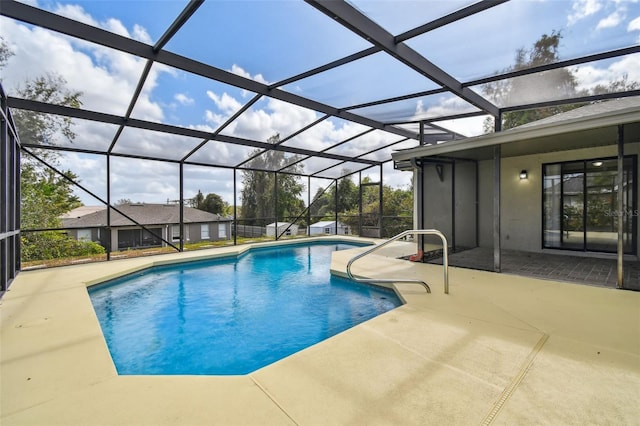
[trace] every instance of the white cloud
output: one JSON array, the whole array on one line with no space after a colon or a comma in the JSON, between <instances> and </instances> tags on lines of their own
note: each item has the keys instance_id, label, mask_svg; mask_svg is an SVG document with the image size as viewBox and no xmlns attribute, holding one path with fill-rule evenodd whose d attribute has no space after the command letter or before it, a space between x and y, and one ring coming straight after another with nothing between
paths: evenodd
<instances>
[{"instance_id":1,"label":"white cloud","mask_svg":"<svg viewBox=\"0 0 640 426\"><path fill-rule=\"evenodd\" d=\"M231 68L230 72L237 75L265 84L271 84L261 75L263 74L256 74L255 76L251 76L251 74L243 69L243 68L235 64Z\"/></svg>"},{"instance_id":2,"label":"white cloud","mask_svg":"<svg viewBox=\"0 0 640 426\"><path fill-rule=\"evenodd\" d=\"M613 28L619 25L624 18L624 16L618 11L612 13L608 16L598 22L596 29L599 30L609 28Z\"/></svg>"},{"instance_id":3,"label":"white cloud","mask_svg":"<svg viewBox=\"0 0 640 426\"><path fill-rule=\"evenodd\" d=\"M3 83L8 93L15 94L16 89L28 79L32 79L48 73L58 74L66 80L69 90L82 92L83 108L120 115L124 115L141 74L145 61L139 58L109 49L87 43L75 41L68 37L39 28L31 28L12 20L0 18L2 23L2 35L11 42L11 47L15 54L9 60L3 72ZM155 87L160 67L150 73L145 89L141 95L136 106L137 117L158 121L163 119L163 113L159 105L150 99L150 90Z\"/></svg>"},{"instance_id":4,"label":"white cloud","mask_svg":"<svg viewBox=\"0 0 640 426\"><path fill-rule=\"evenodd\" d=\"M627 31L631 32L632 31L640 31L640 16L630 21L627 27Z\"/></svg>"},{"instance_id":5,"label":"white cloud","mask_svg":"<svg viewBox=\"0 0 640 426\"><path fill-rule=\"evenodd\" d=\"M570 26L581 20L598 12L603 6L601 1L597 0L574 0L572 7L573 12L568 16L568 25Z\"/></svg>"},{"instance_id":6,"label":"white cloud","mask_svg":"<svg viewBox=\"0 0 640 426\"><path fill-rule=\"evenodd\" d=\"M87 13L84 10L81 5L70 5L72 4L63 5L57 4L53 12L57 14L65 17L71 19L93 26L99 26L97 22Z\"/></svg>"},{"instance_id":7,"label":"white cloud","mask_svg":"<svg viewBox=\"0 0 640 426\"><path fill-rule=\"evenodd\" d=\"M174 95L174 99L182 105L186 106L191 105L195 103L194 99L182 93L178 93Z\"/></svg>"},{"instance_id":8,"label":"white cloud","mask_svg":"<svg viewBox=\"0 0 640 426\"><path fill-rule=\"evenodd\" d=\"M230 115L234 113L240 109L242 105L240 102L225 92L221 95L218 95L210 90L205 93L213 101L218 109L227 114Z\"/></svg>"},{"instance_id":9,"label":"white cloud","mask_svg":"<svg viewBox=\"0 0 640 426\"><path fill-rule=\"evenodd\" d=\"M599 11L602 7L602 3L598 0L574 0L572 6L573 13L568 16L568 24L571 25L578 21L583 19L594 14Z\"/></svg>"},{"instance_id":10,"label":"white cloud","mask_svg":"<svg viewBox=\"0 0 640 426\"><path fill-rule=\"evenodd\" d=\"M607 87L613 81L620 80L625 74L628 78L628 81L640 81L640 58L636 55L628 55L610 65L606 68L598 68L588 65L576 66L572 68L576 76L579 83L578 89L584 89L589 90L599 85Z\"/></svg>"}]
</instances>

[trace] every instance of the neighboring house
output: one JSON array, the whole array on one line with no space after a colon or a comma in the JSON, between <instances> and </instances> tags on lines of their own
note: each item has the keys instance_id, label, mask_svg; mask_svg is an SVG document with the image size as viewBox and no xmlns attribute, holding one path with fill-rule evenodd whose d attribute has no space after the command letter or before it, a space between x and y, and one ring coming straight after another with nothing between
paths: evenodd
<instances>
[{"instance_id":1,"label":"neighboring house","mask_svg":"<svg viewBox=\"0 0 640 426\"><path fill-rule=\"evenodd\" d=\"M285 222L277 222L277 237L297 235L298 233L298 225ZM266 235L272 237L276 237L276 223L271 223L266 226Z\"/></svg>"},{"instance_id":2,"label":"neighboring house","mask_svg":"<svg viewBox=\"0 0 640 426\"><path fill-rule=\"evenodd\" d=\"M438 144L423 146L393 153L396 168L414 171L415 226L424 229L434 228L443 231L453 248L493 247L495 270L500 271L500 254L503 249L530 252L543 252L557 254L581 252L594 256L615 252L621 262L624 254L637 259L640 231L637 223L640 140L640 97L628 97L589 105L505 131ZM622 227L618 233L617 219L624 218Z\"/></svg>"},{"instance_id":3,"label":"neighboring house","mask_svg":"<svg viewBox=\"0 0 640 426\"><path fill-rule=\"evenodd\" d=\"M69 235L79 240L89 240L97 242L106 247L111 243L111 250L121 250L131 248L156 247L168 245L162 239L175 244L180 244L180 206L176 204L156 204L137 203L115 206L122 214L112 208L110 221L111 227L110 232L107 227L107 211L104 207L97 211L79 216L73 211L67 214L67 218L62 218L63 227L68 229ZM231 236L231 227L232 219L189 207L184 207L183 216L183 234L185 243L194 243L204 241L228 240ZM137 225L133 221L144 226L146 230ZM130 217L134 221L129 220L124 215Z\"/></svg>"},{"instance_id":4,"label":"neighboring house","mask_svg":"<svg viewBox=\"0 0 640 426\"><path fill-rule=\"evenodd\" d=\"M94 213L105 209L106 207L103 205L99 206L81 206L74 209L62 215L60 218L63 219L79 218L88 214Z\"/></svg>"},{"instance_id":5,"label":"neighboring house","mask_svg":"<svg viewBox=\"0 0 640 426\"><path fill-rule=\"evenodd\" d=\"M337 222L337 231L336 228L336 221L319 221L309 226L309 235L328 234L333 235L335 234L346 235L350 234L349 226L344 224L340 222Z\"/></svg>"}]
</instances>

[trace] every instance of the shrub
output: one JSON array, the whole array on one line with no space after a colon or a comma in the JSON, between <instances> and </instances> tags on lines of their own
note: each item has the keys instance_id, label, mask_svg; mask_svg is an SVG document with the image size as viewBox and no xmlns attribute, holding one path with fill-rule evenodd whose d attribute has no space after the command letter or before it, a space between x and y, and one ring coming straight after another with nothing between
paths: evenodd
<instances>
[{"instance_id":1,"label":"shrub","mask_svg":"<svg viewBox=\"0 0 640 426\"><path fill-rule=\"evenodd\" d=\"M22 260L26 262L30 261L47 260L71 257L89 256L93 255L102 254L106 252L104 247L92 241L78 241L68 236L64 233L53 231L46 231L38 233L29 233L21 235L21 248Z\"/></svg>"}]
</instances>

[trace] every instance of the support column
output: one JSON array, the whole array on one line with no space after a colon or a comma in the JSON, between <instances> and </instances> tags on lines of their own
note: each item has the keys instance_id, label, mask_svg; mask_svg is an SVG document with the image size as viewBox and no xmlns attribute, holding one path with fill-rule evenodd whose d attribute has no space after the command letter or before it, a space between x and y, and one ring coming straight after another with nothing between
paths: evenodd
<instances>
[{"instance_id":1,"label":"support column","mask_svg":"<svg viewBox=\"0 0 640 426\"><path fill-rule=\"evenodd\" d=\"M383 238L384 233L383 232L383 227L384 223L383 216L384 212L383 205L383 166L381 163L379 167L380 168L379 193L379 238Z\"/></svg>"},{"instance_id":2,"label":"support column","mask_svg":"<svg viewBox=\"0 0 640 426\"><path fill-rule=\"evenodd\" d=\"M501 220L500 211L501 189L501 146L497 144L494 148L494 153L493 176L494 180L493 185L493 214L494 212L493 229L494 259L494 272L501 272ZM499 112L494 121L494 132L502 132L502 112Z\"/></svg>"},{"instance_id":3,"label":"support column","mask_svg":"<svg viewBox=\"0 0 640 426\"><path fill-rule=\"evenodd\" d=\"M414 217L414 229L424 229L424 206L423 201L424 196L423 192L424 184L423 180L424 178L424 172L423 165L414 159L412 159L414 186L414 210L416 213L416 217ZM417 253L424 252L424 235L420 233L417 237Z\"/></svg>"},{"instance_id":4,"label":"support column","mask_svg":"<svg viewBox=\"0 0 640 426\"><path fill-rule=\"evenodd\" d=\"M617 202L618 219L617 238L617 288L623 288L624 271L623 270L624 244L624 223L625 219L624 200L624 187L623 189L624 181L624 125L618 125L618 147L617 170L617 184L618 188L617 193L618 197Z\"/></svg>"},{"instance_id":5,"label":"support column","mask_svg":"<svg viewBox=\"0 0 640 426\"><path fill-rule=\"evenodd\" d=\"M278 173L274 171L274 195L275 205L274 209L275 221L275 238L276 242L279 238L278 225Z\"/></svg>"},{"instance_id":6,"label":"support column","mask_svg":"<svg viewBox=\"0 0 640 426\"><path fill-rule=\"evenodd\" d=\"M308 201L307 206L307 237L311 236L310 230L311 220L311 187L311 177L309 174L307 177L308 182L307 187L307 197Z\"/></svg>"},{"instance_id":7,"label":"support column","mask_svg":"<svg viewBox=\"0 0 640 426\"><path fill-rule=\"evenodd\" d=\"M111 260L112 244L111 217L111 191L110 168L110 156L107 152L106 159L106 177L107 207L106 205L107 211L106 210L107 217L106 232L109 238L105 241L107 245L106 249L107 261Z\"/></svg>"},{"instance_id":8,"label":"support column","mask_svg":"<svg viewBox=\"0 0 640 426\"><path fill-rule=\"evenodd\" d=\"M179 206L180 210L179 215L179 236L180 240L179 245L179 251L182 252L184 251L184 162L181 161L179 164ZM173 242L173 232L170 228L167 233L167 240Z\"/></svg>"},{"instance_id":9,"label":"support column","mask_svg":"<svg viewBox=\"0 0 640 426\"><path fill-rule=\"evenodd\" d=\"M234 199L233 216L233 232L234 246L237 245L237 170L235 167L233 170L233 195Z\"/></svg>"},{"instance_id":10,"label":"support column","mask_svg":"<svg viewBox=\"0 0 640 426\"><path fill-rule=\"evenodd\" d=\"M493 222L493 233L494 255L494 272L501 272L501 219L500 214L501 182L500 184L501 176L501 148L499 145L494 147L494 167L493 176L494 180L493 185L493 211L494 215Z\"/></svg>"}]
</instances>

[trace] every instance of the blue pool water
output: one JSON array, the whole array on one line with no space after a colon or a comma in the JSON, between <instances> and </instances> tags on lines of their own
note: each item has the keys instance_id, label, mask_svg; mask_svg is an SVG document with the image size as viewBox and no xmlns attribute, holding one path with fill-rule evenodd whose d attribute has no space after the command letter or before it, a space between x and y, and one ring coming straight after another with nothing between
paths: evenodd
<instances>
[{"instance_id":1,"label":"blue pool water","mask_svg":"<svg viewBox=\"0 0 640 426\"><path fill-rule=\"evenodd\" d=\"M255 249L240 257L186 263L153 268L90 288L89 293L118 372L127 375L225 375L246 374L323 340L364 321L399 306L401 302L391 290L357 283L330 275L330 259L332 251L355 247L341 242L303 245L288 245L265 249Z\"/></svg>"}]
</instances>

